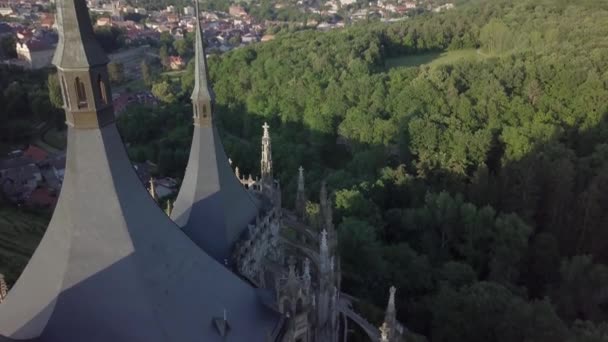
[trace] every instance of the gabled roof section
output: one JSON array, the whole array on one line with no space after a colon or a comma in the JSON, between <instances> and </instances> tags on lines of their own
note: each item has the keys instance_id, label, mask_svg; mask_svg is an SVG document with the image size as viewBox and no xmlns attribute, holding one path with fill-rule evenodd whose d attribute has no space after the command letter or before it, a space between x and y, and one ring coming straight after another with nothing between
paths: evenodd
<instances>
[{"instance_id":1,"label":"gabled roof section","mask_svg":"<svg viewBox=\"0 0 608 342\"><path fill-rule=\"evenodd\" d=\"M56 2L57 10L57 23L63 27L58 29L59 35L59 40L53 60L53 64L60 68L86 68L106 64L108 63L108 58L97 41L94 34L85 0L64 0Z\"/></svg>"},{"instance_id":2,"label":"gabled roof section","mask_svg":"<svg viewBox=\"0 0 608 342\"><path fill-rule=\"evenodd\" d=\"M215 125L209 126L195 126L189 159L184 178L171 215L174 220L195 243L221 263L229 261L232 248L247 227L249 223L254 223L259 210L257 200L247 191L234 174L222 145Z\"/></svg>"}]
</instances>

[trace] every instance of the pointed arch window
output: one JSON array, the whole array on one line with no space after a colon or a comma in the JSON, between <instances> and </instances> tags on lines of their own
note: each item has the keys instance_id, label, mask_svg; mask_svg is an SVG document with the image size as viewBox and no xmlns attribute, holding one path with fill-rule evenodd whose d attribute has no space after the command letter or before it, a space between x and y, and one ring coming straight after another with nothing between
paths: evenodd
<instances>
[{"instance_id":1,"label":"pointed arch window","mask_svg":"<svg viewBox=\"0 0 608 342\"><path fill-rule=\"evenodd\" d=\"M70 107L69 100L69 94L67 90L67 85L65 79L65 78L62 74L61 79L62 96L64 104L68 109Z\"/></svg>"},{"instance_id":2,"label":"pointed arch window","mask_svg":"<svg viewBox=\"0 0 608 342\"><path fill-rule=\"evenodd\" d=\"M108 99L107 92L106 88L105 83L102 79L101 74L100 75L99 73L97 82L98 84L101 99L101 103L105 105L108 104Z\"/></svg>"},{"instance_id":3,"label":"pointed arch window","mask_svg":"<svg viewBox=\"0 0 608 342\"><path fill-rule=\"evenodd\" d=\"M206 118L207 116L207 108L206 104L203 104L202 109L203 117Z\"/></svg>"},{"instance_id":4,"label":"pointed arch window","mask_svg":"<svg viewBox=\"0 0 608 342\"><path fill-rule=\"evenodd\" d=\"M88 106L85 88L84 83L79 79L81 78L77 77L75 79L75 85L77 98L78 108L85 108Z\"/></svg>"},{"instance_id":5,"label":"pointed arch window","mask_svg":"<svg viewBox=\"0 0 608 342\"><path fill-rule=\"evenodd\" d=\"M199 114L198 111L198 107L195 103L194 105L194 117L197 118L198 118Z\"/></svg>"}]
</instances>

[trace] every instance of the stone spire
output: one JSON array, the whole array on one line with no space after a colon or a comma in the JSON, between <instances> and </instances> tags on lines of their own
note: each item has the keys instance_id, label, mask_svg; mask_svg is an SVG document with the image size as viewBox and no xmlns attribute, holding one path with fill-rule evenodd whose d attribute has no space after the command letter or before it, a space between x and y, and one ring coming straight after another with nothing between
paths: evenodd
<instances>
[{"instance_id":1,"label":"stone spire","mask_svg":"<svg viewBox=\"0 0 608 342\"><path fill-rule=\"evenodd\" d=\"M297 216L301 219L305 219L306 203L305 183L304 176L304 169L301 165L298 170L299 171L298 176L298 181L296 197L296 212Z\"/></svg>"},{"instance_id":2,"label":"stone spire","mask_svg":"<svg viewBox=\"0 0 608 342\"><path fill-rule=\"evenodd\" d=\"M306 258L305 257L303 271L303 276L304 286L307 292L310 288L311 283L310 264L310 259Z\"/></svg>"},{"instance_id":3,"label":"stone spire","mask_svg":"<svg viewBox=\"0 0 608 342\"><path fill-rule=\"evenodd\" d=\"M385 316L383 327L386 327L387 341L391 341L395 335L397 322L396 315L395 298L396 288L392 285L389 290L389 298L386 311Z\"/></svg>"},{"instance_id":4,"label":"stone spire","mask_svg":"<svg viewBox=\"0 0 608 342\"><path fill-rule=\"evenodd\" d=\"M265 122L263 126L262 148L261 157L261 177L262 185L265 189L272 190L273 176L272 157L271 144L271 140L270 136L269 131L270 126Z\"/></svg>"},{"instance_id":5,"label":"stone spire","mask_svg":"<svg viewBox=\"0 0 608 342\"><path fill-rule=\"evenodd\" d=\"M149 185L149 192L151 197L156 201L158 201L158 198L157 193L155 187L155 183L154 178L150 178Z\"/></svg>"},{"instance_id":6,"label":"stone spire","mask_svg":"<svg viewBox=\"0 0 608 342\"><path fill-rule=\"evenodd\" d=\"M200 22L200 17L199 0L195 0L196 21L195 32L196 30L195 43L195 83L191 98L193 106L193 115L194 125L199 126L209 126L212 124L213 96L208 84L207 66L203 40L203 31Z\"/></svg>"},{"instance_id":7,"label":"stone spire","mask_svg":"<svg viewBox=\"0 0 608 342\"><path fill-rule=\"evenodd\" d=\"M174 203L171 218L178 224L191 240L225 266L228 259L228 266L233 262L232 251L235 244L260 210L261 205L236 177L224 149L216 126L213 120L213 93L209 87L203 43L203 33L200 22L200 10L196 4L197 21L196 25L195 50L195 84L191 99L193 104L194 127L191 147L188 162L180 190Z\"/></svg>"},{"instance_id":8,"label":"stone spire","mask_svg":"<svg viewBox=\"0 0 608 342\"><path fill-rule=\"evenodd\" d=\"M108 72L106 67L108 59L95 38L85 2L80 0L66 0L57 2L57 20L59 40L52 63L57 67L59 80L62 92L67 124L72 127L86 129L102 127L114 122L114 117Z\"/></svg>"},{"instance_id":9,"label":"stone spire","mask_svg":"<svg viewBox=\"0 0 608 342\"><path fill-rule=\"evenodd\" d=\"M330 264L329 249L327 237L328 233L324 228L321 233L320 246L320 267L322 272L325 272L330 271Z\"/></svg>"},{"instance_id":10,"label":"stone spire","mask_svg":"<svg viewBox=\"0 0 608 342\"><path fill-rule=\"evenodd\" d=\"M327 182L323 181L321 186L320 195L320 226L327 230L328 234L328 242L330 251L334 251L337 246L337 233L333 224L333 204L331 200L328 195L326 183Z\"/></svg>"}]
</instances>

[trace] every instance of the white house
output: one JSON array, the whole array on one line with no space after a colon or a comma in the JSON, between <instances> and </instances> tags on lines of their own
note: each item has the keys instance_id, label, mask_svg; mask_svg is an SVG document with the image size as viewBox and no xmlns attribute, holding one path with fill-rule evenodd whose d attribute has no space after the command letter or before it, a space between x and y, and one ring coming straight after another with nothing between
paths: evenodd
<instances>
[{"instance_id":1,"label":"white house","mask_svg":"<svg viewBox=\"0 0 608 342\"><path fill-rule=\"evenodd\" d=\"M16 42L16 51L19 59L27 62L27 67L31 69L38 69L48 67L51 65L52 58L54 53L55 47L43 41L32 39L25 42Z\"/></svg>"}]
</instances>

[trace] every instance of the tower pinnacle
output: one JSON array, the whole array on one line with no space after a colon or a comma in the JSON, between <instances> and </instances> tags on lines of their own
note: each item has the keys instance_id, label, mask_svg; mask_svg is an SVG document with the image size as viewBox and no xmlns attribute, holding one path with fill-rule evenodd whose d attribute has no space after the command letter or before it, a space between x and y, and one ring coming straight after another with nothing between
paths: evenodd
<instances>
[{"instance_id":1,"label":"tower pinnacle","mask_svg":"<svg viewBox=\"0 0 608 342\"><path fill-rule=\"evenodd\" d=\"M273 175L272 161L271 144L271 139L269 134L269 130L270 126L265 122L263 126L262 148L261 159L261 177L264 188L268 189L272 189Z\"/></svg>"},{"instance_id":2,"label":"tower pinnacle","mask_svg":"<svg viewBox=\"0 0 608 342\"><path fill-rule=\"evenodd\" d=\"M113 110L111 94L107 69L108 58L95 38L85 1L81 0L65 0L57 2L57 24L59 36L59 40L52 63L57 67L67 123L70 127L87 129L103 127L115 121Z\"/></svg>"},{"instance_id":3,"label":"tower pinnacle","mask_svg":"<svg viewBox=\"0 0 608 342\"><path fill-rule=\"evenodd\" d=\"M305 185L304 176L304 169L301 165L298 170L299 171L298 176L298 181L295 207L297 216L301 219L305 219L306 203Z\"/></svg>"},{"instance_id":4,"label":"tower pinnacle","mask_svg":"<svg viewBox=\"0 0 608 342\"><path fill-rule=\"evenodd\" d=\"M196 30L195 43L195 83L191 98L193 106L193 120L195 125L200 126L210 126L212 123L212 107L213 101L212 92L209 87L208 83L206 58L204 49L203 38L203 30L200 23L200 12L198 0L195 0L196 21L195 32Z\"/></svg>"},{"instance_id":5,"label":"tower pinnacle","mask_svg":"<svg viewBox=\"0 0 608 342\"><path fill-rule=\"evenodd\" d=\"M382 327L384 328L383 334L387 335L386 336L386 341L392 341L396 333L397 325L396 311L395 304L395 298L396 288L392 285L389 290L389 298L386 311L385 316L384 322Z\"/></svg>"}]
</instances>

